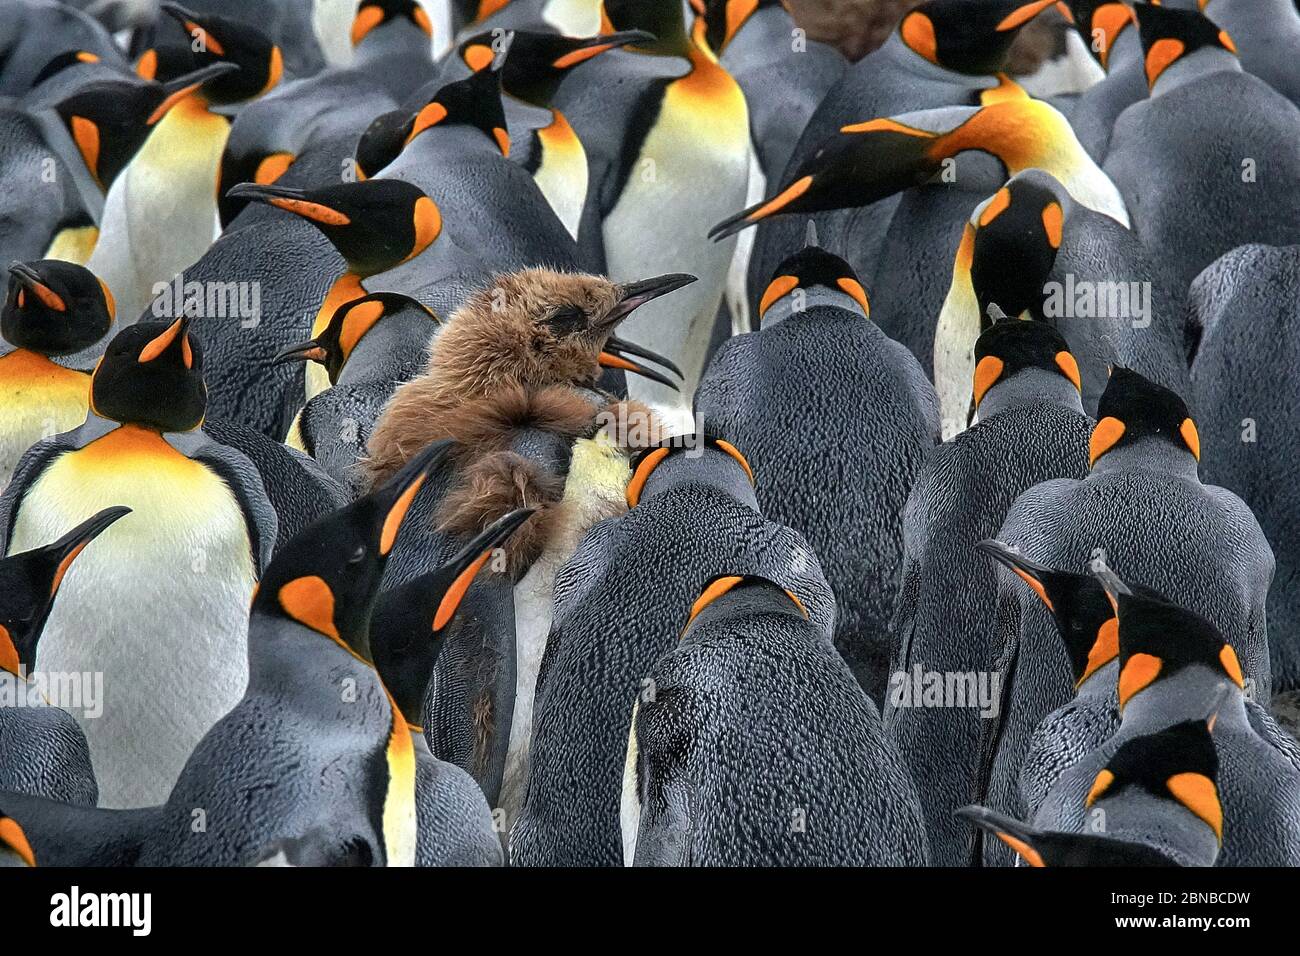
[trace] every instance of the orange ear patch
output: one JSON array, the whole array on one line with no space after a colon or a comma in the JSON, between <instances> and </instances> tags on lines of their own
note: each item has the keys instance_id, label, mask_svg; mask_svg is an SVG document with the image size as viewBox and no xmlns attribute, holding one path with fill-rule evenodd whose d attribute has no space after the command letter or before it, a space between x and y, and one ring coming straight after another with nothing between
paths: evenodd
<instances>
[{"instance_id":1,"label":"orange ear patch","mask_svg":"<svg viewBox=\"0 0 1300 956\"><path fill-rule=\"evenodd\" d=\"M1099 421L1091 434L1089 446L1089 456L1090 468L1104 454L1115 446L1122 437L1125 431L1125 426L1123 422L1111 416L1106 416Z\"/></svg>"},{"instance_id":2,"label":"orange ear patch","mask_svg":"<svg viewBox=\"0 0 1300 956\"><path fill-rule=\"evenodd\" d=\"M1155 681L1161 671L1162 665L1161 659L1153 655L1138 652L1127 659L1119 677L1118 688L1118 699L1121 710L1132 697Z\"/></svg>"},{"instance_id":3,"label":"orange ear patch","mask_svg":"<svg viewBox=\"0 0 1300 956\"><path fill-rule=\"evenodd\" d=\"M36 866L34 853L22 829L15 820L9 817L0 817L0 842L7 846L14 852L30 867Z\"/></svg>"},{"instance_id":4,"label":"orange ear patch","mask_svg":"<svg viewBox=\"0 0 1300 956\"><path fill-rule=\"evenodd\" d=\"M977 407L987 392L999 379L1004 369L1004 362L996 356L989 355L983 357L977 365L974 375L974 400Z\"/></svg>"},{"instance_id":5,"label":"orange ear patch","mask_svg":"<svg viewBox=\"0 0 1300 956\"><path fill-rule=\"evenodd\" d=\"M225 56L225 50L218 40L209 33L205 28L191 21L186 21L185 26L186 31L190 33L193 38L200 41L204 50L218 56Z\"/></svg>"},{"instance_id":6,"label":"orange ear patch","mask_svg":"<svg viewBox=\"0 0 1300 956\"><path fill-rule=\"evenodd\" d=\"M719 449L723 451L737 461L742 467L747 475L751 485L755 485L755 478L753 470L745 457L737 448L727 441L717 439L716 444Z\"/></svg>"},{"instance_id":7,"label":"orange ear patch","mask_svg":"<svg viewBox=\"0 0 1300 956\"><path fill-rule=\"evenodd\" d=\"M1056 0L1035 0L1035 2L1027 3L1018 8L1006 17L997 25L996 30L1002 32L1018 28L1026 23L1048 7L1056 4Z\"/></svg>"},{"instance_id":8,"label":"orange ear patch","mask_svg":"<svg viewBox=\"0 0 1300 956\"><path fill-rule=\"evenodd\" d=\"M1053 249L1059 249L1063 238L1063 210L1057 202L1051 202L1043 209L1041 217L1048 241Z\"/></svg>"},{"instance_id":9,"label":"orange ear patch","mask_svg":"<svg viewBox=\"0 0 1300 956\"><path fill-rule=\"evenodd\" d=\"M700 596L694 603L691 609L686 626L689 627L699 614L715 600L728 592L744 579L738 576L724 576L715 580L708 585Z\"/></svg>"},{"instance_id":10,"label":"orange ear patch","mask_svg":"<svg viewBox=\"0 0 1300 956\"><path fill-rule=\"evenodd\" d=\"M1244 688L1244 677L1239 660L1232 646L1225 644L1218 655L1225 672L1239 687Z\"/></svg>"},{"instance_id":11,"label":"orange ear patch","mask_svg":"<svg viewBox=\"0 0 1300 956\"><path fill-rule=\"evenodd\" d=\"M1149 87L1153 86L1163 72L1183 55L1185 48L1183 41L1170 37L1165 37L1155 41L1148 50L1145 62L1145 71Z\"/></svg>"},{"instance_id":12,"label":"orange ear patch","mask_svg":"<svg viewBox=\"0 0 1300 956\"><path fill-rule=\"evenodd\" d=\"M18 653L8 628L0 623L0 670L17 675L20 665Z\"/></svg>"},{"instance_id":13,"label":"orange ear patch","mask_svg":"<svg viewBox=\"0 0 1300 956\"><path fill-rule=\"evenodd\" d=\"M1119 652L1118 631L1118 619L1112 616L1099 627L1095 641L1089 651L1084 671L1075 687L1083 683L1099 669L1117 657Z\"/></svg>"},{"instance_id":14,"label":"orange ear patch","mask_svg":"<svg viewBox=\"0 0 1300 956\"><path fill-rule=\"evenodd\" d=\"M67 306L64 299L43 283L32 283L31 290L40 302L51 310L62 313L67 311Z\"/></svg>"},{"instance_id":15,"label":"orange ear patch","mask_svg":"<svg viewBox=\"0 0 1300 956\"><path fill-rule=\"evenodd\" d=\"M448 115L448 111L443 104L435 102L428 104L419 111L412 124L412 129L405 142L409 144L413 140L422 132L443 121Z\"/></svg>"},{"instance_id":16,"label":"orange ear patch","mask_svg":"<svg viewBox=\"0 0 1300 956\"><path fill-rule=\"evenodd\" d=\"M413 258L436 241L442 231L442 222L440 210L433 200L423 195L415 204L413 214L413 224L415 235L414 247L408 259Z\"/></svg>"},{"instance_id":17,"label":"orange ear patch","mask_svg":"<svg viewBox=\"0 0 1300 956\"><path fill-rule=\"evenodd\" d=\"M1054 356L1055 362L1062 372L1081 393L1081 375L1076 360L1069 351L1061 351Z\"/></svg>"},{"instance_id":18,"label":"orange ear patch","mask_svg":"<svg viewBox=\"0 0 1300 956\"><path fill-rule=\"evenodd\" d=\"M154 80L157 74L158 58L157 53L155 49L147 49L140 57L137 61L135 67L136 74L143 79L148 80Z\"/></svg>"},{"instance_id":19,"label":"orange ear patch","mask_svg":"<svg viewBox=\"0 0 1300 956\"><path fill-rule=\"evenodd\" d=\"M1221 844L1222 841L1223 813L1216 786L1212 780L1204 775L1190 772L1173 775L1167 780L1166 787L1176 800L1212 828Z\"/></svg>"},{"instance_id":20,"label":"orange ear patch","mask_svg":"<svg viewBox=\"0 0 1300 956\"><path fill-rule=\"evenodd\" d=\"M855 300L863 308L865 315L870 316L870 307L866 292L862 285L857 280L850 277L842 277L836 280L837 286L845 293Z\"/></svg>"},{"instance_id":21,"label":"orange ear patch","mask_svg":"<svg viewBox=\"0 0 1300 956\"><path fill-rule=\"evenodd\" d=\"M385 20L385 15L383 9L376 5L365 5L358 10L353 22L351 30L351 43L354 47Z\"/></svg>"},{"instance_id":22,"label":"orange ear patch","mask_svg":"<svg viewBox=\"0 0 1300 956\"><path fill-rule=\"evenodd\" d=\"M1040 854L1029 844L1009 834L996 830L997 837L1005 844L1025 860L1030 867L1043 868L1045 864Z\"/></svg>"},{"instance_id":23,"label":"orange ear patch","mask_svg":"<svg viewBox=\"0 0 1300 956\"><path fill-rule=\"evenodd\" d=\"M994 195L981 213L977 223L981 227L986 226L995 219L1010 206L1012 197L1009 189L1003 187Z\"/></svg>"},{"instance_id":24,"label":"orange ear patch","mask_svg":"<svg viewBox=\"0 0 1300 956\"><path fill-rule=\"evenodd\" d=\"M379 553L384 556L388 555L394 544L401 525L414 499L424 482L426 476L422 474L405 489L391 508L385 519L381 532L379 548Z\"/></svg>"},{"instance_id":25,"label":"orange ear patch","mask_svg":"<svg viewBox=\"0 0 1300 956\"><path fill-rule=\"evenodd\" d=\"M457 577L442 598L436 611L432 626L434 632L440 631L451 619L467 592L475 577L491 556L493 551L487 550Z\"/></svg>"},{"instance_id":26,"label":"orange ear patch","mask_svg":"<svg viewBox=\"0 0 1300 956\"><path fill-rule=\"evenodd\" d=\"M759 316L762 317L771 305L798 287L799 281L796 276L788 275L783 275L775 278L770 282L761 299L759 307Z\"/></svg>"},{"instance_id":27,"label":"orange ear patch","mask_svg":"<svg viewBox=\"0 0 1300 956\"><path fill-rule=\"evenodd\" d=\"M471 71L478 72L491 66L495 58L493 50L485 44L472 44L463 51L462 58ZM559 66L559 61L554 65Z\"/></svg>"},{"instance_id":28,"label":"orange ear patch","mask_svg":"<svg viewBox=\"0 0 1300 956\"><path fill-rule=\"evenodd\" d=\"M433 34L433 26L428 16L423 7L417 4L412 12L413 21L419 29L432 39Z\"/></svg>"},{"instance_id":29,"label":"orange ear patch","mask_svg":"<svg viewBox=\"0 0 1300 956\"><path fill-rule=\"evenodd\" d=\"M159 357L175 340L181 328L182 320L178 319L163 332L145 345L139 354L137 361L142 364L150 362Z\"/></svg>"},{"instance_id":30,"label":"orange ear patch","mask_svg":"<svg viewBox=\"0 0 1300 956\"><path fill-rule=\"evenodd\" d=\"M1199 434L1195 424L1191 418L1187 418L1181 423L1179 431L1185 443L1196 459L1199 461L1201 456L1200 447Z\"/></svg>"},{"instance_id":31,"label":"orange ear patch","mask_svg":"<svg viewBox=\"0 0 1300 956\"><path fill-rule=\"evenodd\" d=\"M508 158L510 153L510 140L508 132L504 129L496 126L493 130L493 136L503 156Z\"/></svg>"},{"instance_id":32,"label":"orange ear patch","mask_svg":"<svg viewBox=\"0 0 1300 956\"><path fill-rule=\"evenodd\" d=\"M648 454L639 464L626 489L626 500L629 508L636 507L645 485L654 470L670 453L670 448L658 448Z\"/></svg>"},{"instance_id":33,"label":"orange ear patch","mask_svg":"<svg viewBox=\"0 0 1300 956\"><path fill-rule=\"evenodd\" d=\"M70 125L73 138L89 171L98 183L98 161L101 147L99 127L93 122L80 116L73 116L70 120Z\"/></svg>"},{"instance_id":34,"label":"orange ear patch","mask_svg":"<svg viewBox=\"0 0 1300 956\"><path fill-rule=\"evenodd\" d=\"M1221 45L1227 50L1235 54L1237 53L1237 47L1229 34L1225 30L1220 30L1218 34L1218 39Z\"/></svg>"},{"instance_id":35,"label":"orange ear patch","mask_svg":"<svg viewBox=\"0 0 1300 956\"><path fill-rule=\"evenodd\" d=\"M277 595L280 606L289 617L310 629L337 641L341 640L334 622L335 600L332 590L324 580L317 576L307 576L294 579L282 586Z\"/></svg>"},{"instance_id":36,"label":"orange ear patch","mask_svg":"<svg viewBox=\"0 0 1300 956\"><path fill-rule=\"evenodd\" d=\"M1097 799L1104 795L1113 783L1115 778L1112 772L1107 769L1103 769L1098 774L1085 800L1085 807L1091 807Z\"/></svg>"},{"instance_id":37,"label":"orange ear patch","mask_svg":"<svg viewBox=\"0 0 1300 956\"><path fill-rule=\"evenodd\" d=\"M928 16L920 12L914 12L905 16L900 26L900 35L906 45L916 53L932 63L937 64L937 41L933 23Z\"/></svg>"}]
</instances>

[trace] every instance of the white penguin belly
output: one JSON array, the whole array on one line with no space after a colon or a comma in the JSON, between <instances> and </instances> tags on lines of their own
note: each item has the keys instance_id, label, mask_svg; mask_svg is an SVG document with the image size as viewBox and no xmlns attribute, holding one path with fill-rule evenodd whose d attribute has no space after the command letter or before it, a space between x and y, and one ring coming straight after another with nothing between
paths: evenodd
<instances>
[{"instance_id":1,"label":"white penguin belly","mask_svg":"<svg viewBox=\"0 0 1300 956\"><path fill-rule=\"evenodd\" d=\"M153 299L155 284L166 283L202 257L218 233L216 190L220 161L231 128L228 120L210 113L194 97L175 106L159 124L140 151L111 187L106 203L100 236L87 267L110 286L123 322L133 323Z\"/></svg>"},{"instance_id":2,"label":"white penguin belly","mask_svg":"<svg viewBox=\"0 0 1300 956\"><path fill-rule=\"evenodd\" d=\"M959 248L952 281L937 322L933 352L934 380L940 403L942 440L946 441L966 430L973 388L974 360L974 345L980 333L979 305L970 278L970 263L974 238L967 226L967 234Z\"/></svg>"},{"instance_id":3,"label":"white penguin belly","mask_svg":"<svg viewBox=\"0 0 1300 956\"><path fill-rule=\"evenodd\" d=\"M704 69L704 75L669 85L659 117L631 168L622 196L602 224L609 278L619 281L631 281L677 271L697 276L698 282L638 308L624 324L619 335L674 359L686 376L682 394L635 376L628 376L629 396L646 401L688 403L704 367L705 355L736 244L734 236L716 244L706 236L710 227L744 207L749 179L750 145L747 112L739 87L720 68Z\"/></svg>"},{"instance_id":4,"label":"white penguin belly","mask_svg":"<svg viewBox=\"0 0 1300 956\"><path fill-rule=\"evenodd\" d=\"M596 35L600 29L600 3L595 0L548 0L543 9L543 20L562 34L573 37L588 37Z\"/></svg>"},{"instance_id":5,"label":"white penguin belly","mask_svg":"<svg viewBox=\"0 0 1300 956\"><path fill-rule=\"evenodd\" d=\"M75 428L85 420L88 407L89 377L58 365L43 356L20 349L0 358L0 489L7 485L22 455L37 441Z\"/></svg>"},{"instance_id":6,"label":"white penguin belly","mask_svg":"<svg viewBox=\"0 0 1300 956\"><path fill-rule=\"evenodd\" d=\"M104 712L95 719L77 715L90 747L102 807L117 808L151 805L165 801L183 765L204 733L240 700L247 682L247 612L256 577L245 517L234 495L219 477L142 430L119 429L76 452L66 453L46 469L21 502L10 545L10 553L47 544L103 508L122 504L134 509L86 548L67 572L40 643L36 665L41 672L103 673Z\"/></svg>"},{"instance_id":7,"label":"white penguin belly","mask_svg":"<svg viewBox=\"0 0 1300 956\"><path fill-rule=\"evenodd\" d=\"M585 151L566 120L558 116L553 125L537 131L543 148L541 163L534 174L534 180L561 222L572 237L577 238L579 224L588 189L589 169Z\"/></svg>"}]
</instances>

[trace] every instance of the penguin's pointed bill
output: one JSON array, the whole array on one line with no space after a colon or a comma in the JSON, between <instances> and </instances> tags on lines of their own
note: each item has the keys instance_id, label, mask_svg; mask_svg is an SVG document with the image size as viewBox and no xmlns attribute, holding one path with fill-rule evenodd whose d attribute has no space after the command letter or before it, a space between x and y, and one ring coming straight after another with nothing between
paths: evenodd
<instances>
[{"instance_id":1,"label":"penguin's pointed bill","mask_svg":"<svg viewBox=\"0 0 1300 956\"><path fill-rule=\"evenodd\" d=\"M441 323L437 315L417 300L400 293L383 292L368 294L345 303L336 310L321 334L304 342L288 346L273 357L272 363L291 361L313 361L324 365L328 373L331 385L336 384L344 366L360 341L385 318L411 306L428 315L432 322Z\"/></svg>"},{"instance_id":2,"label":"penguin's pointed bill","mask_svg":"<svg viewBox=\"0 0 1300 956\"><path fill-rule=\"evenodd\" d=\"M996 539L987 539L976 543L976 549L992 558L1013 572L1024 581L1050 611L1055 611L1054 604L1046 588L1046 582L1054 570L1022 554L1012 547Z\"/></svg>"},{"instance_id":3,"label":"penguin's pointed bill","mask_svg":"<svg viewBox=\"0 0 1300 956\"><path fill-rule=\"evenodd\" d=\"M0 652L0 670L17 674L22 667L29 671L33 668L41 631L64 578L75 560L89 544L112 524L131 512L130 508L118 506L102 510L77 526L49 545L0 558Z\"/></svg>"},{"instance_id":4,"label":"penguin's pointed bill","mask_svg":"<svg viewBox=\"0 0 1300 956\"><path fill-rule=\"evenodd\" d=\"M174 2L162 2L159 10L177 22L188 36L196 62L205 65L215 62L229 62L241 67L238 71L209 79L202 87L202 94L208 102L218 105L227 105L254 99L268 92L281 81L284 71L284 61L281 49L255 26L243 21L214 14L193 12Z\"/></svg>"},{"instance_id":5,"label":"penguin's pointed bill","mask_svg":"<svg viewBox=\"0 0 1300 956\"><path fill-rule=\"evenodd\" d=\"M984 807L971 805L955 810L956 816L995 836L1022 858L1029 866L1039 868L1047 866L1042 855L1035 845L1042 837L1042 831L1006 815Z\"/></svg>"},{"instance_id":6,"label":"penguin's pointed bill","mask_svg":"<svg viewBox=\"0 0 1300 956\"><path fill-rule=\"evenodd\" d=\"M680 389L680 385L664 374L629 356L634 356L652 361L672 371L680 377L682 373L670 360L649 350L611 335L598 357L599 366L631 372L661 384L676 391Z\"/></svg>"},{"instance_id":7,"label":"penguin's pointed bill","mask_svg":"<svg viewBox=\"0 0 1300 956\"><path fill-rule=\"evenodd\" d=\"M644 304L697 281L697 277L689 274L673 273L633 282L624 283L619 286L619 299L599 323L598 328L611 329L627 318L631 313Z\"/></svg>"},{"instance_id":8,"label":"penguin's pointed bill","mask_svg":"<svg viewBox=\"0 0 1300 956\"><path fill-rule=\"evenodd\" d=\"M473 539L436 572L440 594L432 618L431 629L434 634L441 632L452 619L477 575L492 557L493 553L536 513L537 509L523 508L508 513L500 518Z\"/></svg>"},{"instance_id":9,"label":"penguin's pointed bill","mask_svg":"<svg viewBox=\"0 0 1300 956\"><path fill-rule=\"evenodd\" d=\"M237 64L228 61L209 64L194 71L161 83L163 99L146 120L146 125L153 126L162 120L172 108L188 97L199 91L205 83L225 75L239 72L240 68Z\"/></svg>"}]
</instances>

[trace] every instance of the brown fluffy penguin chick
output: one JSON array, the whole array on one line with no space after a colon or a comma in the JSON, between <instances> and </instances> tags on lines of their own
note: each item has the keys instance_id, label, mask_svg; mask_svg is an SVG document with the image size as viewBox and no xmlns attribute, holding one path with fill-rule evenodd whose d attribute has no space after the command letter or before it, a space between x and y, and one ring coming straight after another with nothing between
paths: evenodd
<instances>
[{"instance_id":1,"label":"brown fluffy penguin chick","mask_svg":"<svg viewBox=\"0 0 1300 956\"><path fill-rule=\"evenodd\" d=\"M619 285L599 276L530 269L501 276L468 298L433 342L424 374L400 386L383 411L370 439L366 464L372 485L382 484L413 455L433 441L451 437L458 443L457 464L461 479L440 507L440 528L477 532L488 522L520 506L541 510L512 539L508 550L513 570L530 565L547 539L564 489L564 477L511 450L512 441L524 430L547 433L569 444L592 435L606 422L620 423L616 440L631 442L626 451L657 442L661 430L652 410L638 402L620 401L595 390L604 365L666 380L633 355L672 368L671 363L616 338L613 330L640 305L694 280L679 274ZM644 423L643 427L626 428L628 422Z\"/></svg>"}]
</instances>

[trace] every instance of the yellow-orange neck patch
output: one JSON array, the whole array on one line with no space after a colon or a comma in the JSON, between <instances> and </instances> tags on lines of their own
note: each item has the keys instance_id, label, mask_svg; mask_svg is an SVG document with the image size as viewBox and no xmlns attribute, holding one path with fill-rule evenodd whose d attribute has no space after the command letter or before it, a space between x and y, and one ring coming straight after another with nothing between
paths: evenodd
<instances>
[{"instance_id":1,"label":"yellow-orange neck patch","mask_svg":"<svg viewBox=\"0 0 1300 956\"><path fill-rule=\"evenodd\" d=\"M692 606L686 625L687 629L698 615L714 601L731 590L744 579L739 576L725 576L716 579L708 585Z\"/></svg>"}]
</instances>

